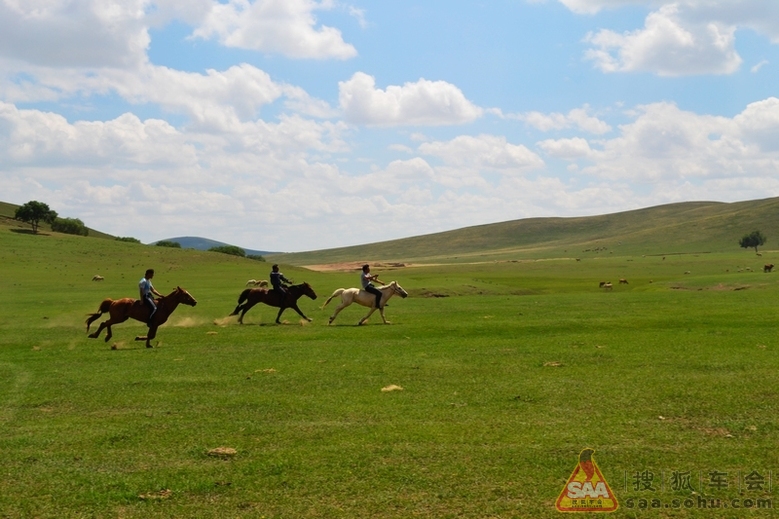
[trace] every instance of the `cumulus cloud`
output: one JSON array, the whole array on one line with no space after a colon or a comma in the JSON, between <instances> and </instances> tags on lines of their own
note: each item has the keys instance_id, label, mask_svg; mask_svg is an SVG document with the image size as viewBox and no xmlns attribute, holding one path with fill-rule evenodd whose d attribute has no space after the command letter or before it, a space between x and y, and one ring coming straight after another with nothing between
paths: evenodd
<instances>
[{"instance_id":1,"label":"cumulus cloud","mask_svg":"<svg viewBox=\"0 0 779 519\"><path fill-rule=\"evenodd\" d=\"M339 82L339 97L340 107L346 120L353 123L371 126L436 126L468 123L482 116L483 110L469 101L458 87L444 81L430 81L422 79L414 83L406 83L402 86L390 86L385 90L377 89L374 77L358 71L347 81Z\"/></svg>"},{"instance_id":2,"label":"cumulus cloud","mask_svg":"<svg viewBox=\"0 0 779 519\"><path fill-rule=\"evenodd\" d=\"M604 72L624 72L647 71L666 76L676 76L702 74L727 74L735 72L743 61L735 50L735 26L713 21L695 23L683 20L679 15L679 7L671 3L648 15L643 29L621 34L608 30L602 30L586 36L585 41L595 46L584 55Z\"/></svg>"},{"instance_id":3,"label":"cumulus cloud","mask_svg":"<svg viewBox=\"0 0 779 519\"><path fill-rule=\"evenodd\" d=\"M555 157L569 160L573 160L590 157L591 153L591 149L586 139L578 137L569 139L545 140L538 143L538 146L548 154Z\"/></svg>"},{"instance_id":4,"label":"cumulus cloud","mask_svg":"<svg viewBox=\"0 0 779 519\"><path fill-rule=\"evenodd\" d=\"M7 165L13 164L29 166L48 165L59 167L71 165L110 165L121 167L129 165L155 168L195 163L195 150L177 130L164 121L154 119L142 121L132 114L125 114L113 120L104 122L78 122L71 124L61 115L33 110L20 110L12 105L0 101L0 156ZM170 153L175 148L176 154Z\"/></svg>"},{"instance_id":5,"label":"cumulus cloud","mask_svg":"<svg viewBox=\"0 0 779 519\"><path fill-rule=\"evenodd\" d=\"M596 117L589 115L590 109L587 104L584 107L571 110L568 114L556 113L545 114L540 112L534 111L521 114L511 115L506 117L523 121L537 129L545 132L553 130L558 130L574 128L590 133L600 135L610 132L612 129L610 125Z\"/></svg>"},{"instance_id":6,"label":"cumulus cloud","mask_svg":"<svg viewBox=\"0 0 779 519\"><path fill-rule=\"evenodd\" d=\"M634 119L631 123L620 126L620 136L599 142L588 157L593 164L582 169L582 174L603 178L628 180L638 183L665 183L682 181L709 182L715 179L740 178L775 178L779 167L779 155L769 136L778 128L779 100L773 98L750 105L740 114L733 118L697 114L681 110L673 103L659 103L638 107L632 114ZM727 197L724 191L719 197Z\"/></svg>"},{"instance_id":7,"label":"cumulus cloud","mask_svg":"<svg viewBox=\"0 0 779 519\"><path fill-rule=\"evenodd\" d=\"M16 102L54 101L79 96L86 97L97 94L116 94L132 104L148 104L158 106L166 112L188 116L190 125L209 131L229 130L259 117L262 108L283 98L285 106L295 113L318 118L331 118L338 114L328 103L312 97L300 87L276 82L264 71L248 64L234 65L223 71L210 69L203 73L181 71L167 67L144 64L133 70L114 68L100 70L99 74L89 69L49 69L40 67L26 68L22 79L0 82L0 98Z\"/></svg>"},{"instance_id":8,"label":"cumulus cloud","mask_svg":"<svg viewBox=\"0 0 779 519\"><path fill-rule=\"evenodd\" d=\"M317 3L311 0L230 0L226 3L213 2L210 11L200 25L193 33L193 37L207 39L216 38L225 46L277 53L293 58L328 59L326 58L347 59L357 56L357 50L350 44L344 42L340 30L326 26L318 26L314 11L332 7L332 2Z\"/></svg>"},{"instance_id":9,"label":"cumulus cloud","mask_svg":"<svg viewBox=\"0 0 779 519\"><path fill-rule=\"evenodd\" d=\"M749 104L744 110L733 119L739 129L739 134L746 142L758 145L762 151L779 152L779 141L776 137L779 133L779 99L772 97L765 100Z\"/></svg>"},{"instance_id":10,"label":"cumulus cloud","mask_svg":"<svg viewBox=\"0 0 779 519\"><path fill-rule=\"evenodd\" d=\"M144 61L150 40L145 21L145 0L0 0L0 56L32 64L58 68L75 66L92 67L132 67Z\"/></svg>"},{"instance_id":11,"label":"cumulus cloud","mask_svg":"<svg viewBox=\"0 0 779 519\"><path fill-rule=\"evenodd\" d=\"M472 136L464 135L445 142L439 141L422 143L419 147L419 151L424 154L439 157L446 165L475 168L483 168L495 170L513 170L522 171L540 168L544 165L543 160L536 154L523 145L516 145L507 142L506 138L502 136L486 135Z\"/></svg>"},{"instance_id":12,"label":"cumulus cloud","mask_svg":"<svg viewBox=\"0 0 779 519\"><path fill-rule=\"evenodd\" d=\"M670 76L701 74L731 74L741 66L741 58L735 50L736 29L750 29L767 36L775 43L779 43L779 3L762 0L719 0L715 1L681 0L558 0L574 13L593 15L603 10L632 6L644 6L652 10L646 18L644 28L619 33L604 28L588 35L585 40L593 46L584 55L604 72L644 71Z\"/></svg>"}]
</instances>

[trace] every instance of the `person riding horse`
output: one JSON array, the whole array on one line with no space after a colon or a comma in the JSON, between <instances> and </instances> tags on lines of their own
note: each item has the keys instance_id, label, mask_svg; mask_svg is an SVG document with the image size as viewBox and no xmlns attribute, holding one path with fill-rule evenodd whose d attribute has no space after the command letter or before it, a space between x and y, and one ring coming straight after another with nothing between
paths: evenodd
<instances>
[{"instance_id":1,"label":"person riding horse","mask_svg":"<svg viewBox=\"0 0 779 519\"><path fill-rule=\"evenodd\" d=\"M270 280L273 290L277 291L280 295L282 300L286 299L288 292L285 283L292 284L292 282L286 278L279 270L279 266L275 263L272 267L272 270L270 274Z\"/></svg>"},{"instance_id":2,"label":"person riding horse","mask_svg":"<svg viewBox=\"0 0 779 519\"><path fill-rule=\"evenodd\" d=\"M152 294L162 297L162 294L157 291L152 285L151 280L154 275L154 269L148 269L145 273L144 277L140 280L139 285L140 299L143 304L150 307L150 313L147 321L147 325L151 325L153 317L157 310L157 307Z\"/></svg>"},{"instance_id":3,"label":"person riding horse","mask_svg":"<svg viewBox=\"0 0 779 519\"><path fill-rule=\"evenodd\" d=\"M362 266L362 270L360 278L362 289L376 296L376 302L375 306L378 310L381 306L382 292L377 289L373 284L373 280L384 285L384 283L378 279L378 274L372 275L370 273L370 266L366 264Z\"/></svg>"}]
</instances>

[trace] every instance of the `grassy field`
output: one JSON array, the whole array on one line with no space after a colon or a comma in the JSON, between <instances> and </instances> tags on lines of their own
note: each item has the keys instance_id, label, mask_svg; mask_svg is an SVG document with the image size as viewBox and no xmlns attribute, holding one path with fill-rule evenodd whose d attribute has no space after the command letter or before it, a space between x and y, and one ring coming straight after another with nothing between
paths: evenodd
<instances>
[{"instance_id":1,"label":"grassy field","mask_svg":"<svg viewBox=\"0 0 779 519\"><path fill-rule=\"evenodd\" d=\"M365 327L354 326L366 309L347 307L331 327L326 324L335 304L319 309L333 289L357 284L355 272L316 272L282 264L284 275L314 285L318 300L301 299L301 309L315 321L305 324L290 310L283 326L273 324L276 310L260 305L248 312L243 326L227 318L248 278L267 278L268 264L224 255L54 234L35 236L0 226L0 427L0 517L60 518L253 517L280 518L559 518L554 505L584 448L589 447L621 505L611 517L776 517L775 509L755 508L776 495L779 371L776 331L778 273L762 273L763 263L779 263L779 251L721 250L712 245L706 253L654 255L619 250L540 256L519 251L488 260L380 270L382 280L398 280L411 297L390 300L388 327L375 315ZM146 330L139 322L116 325L111 343L86 338L84 320L104 298L135 297L137 282L147 267L156 268L155 285L164 294L181 285L199 301L197 307L180 307L160 330L152 350L131 339ZM674 491L672 477L687 472L691 489ZM236 449L233 456L209 455L218 446ZM612 281L613 290L598 289L599 281ZM403 390L381 391L394 383Z\"/></svg>"}]
</instances>

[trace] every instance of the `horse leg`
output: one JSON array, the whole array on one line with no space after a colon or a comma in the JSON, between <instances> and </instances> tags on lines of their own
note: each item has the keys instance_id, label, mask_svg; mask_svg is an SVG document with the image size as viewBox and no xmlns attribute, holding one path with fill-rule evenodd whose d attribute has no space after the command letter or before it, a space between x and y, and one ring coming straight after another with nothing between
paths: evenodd
<instances>
[{"instance_id":1,"label":"horse leg","mask_svg":"<svg viewBox=\"0 0 779 519\"><path fill-rule=\"evenodd\" d=\"M313 321L312 320L304 315L300 309L298 308L297 304L294 304L290 307L292 308L302 317L308 321L309 322Z\"/></svg>"},{"instance_id":2,"label":"horse leg","mask_svg":"<svg viewBox=\"0 0 779 519\"><path fill-rule=\"evenodd\" d=\"M281 324L280 319L281 316L286 307L281 307L277 315L276 320L275 319L276 324Z\"/></svg>"},{"instance_id":3,"label":"horse leg","mask_svg":"<svg viewBox=\"0 0 779 519\"><path fill-rule=\"evenodd\" d=\"M240 311L242 308L243 304L238 304L234 310L231 314L229 314L230 316L237 315Z\"/></svg>"},{"instance_id":4,"label":"horse leg","mask_svg":"<svg viewBox=\"0 0 779 519\"><path fill-rule=\"evenodd\" d=\"M386 324L390 324L392 323L388 321L385 316L384 310L384 306L383 306L379 309L380 313L380 314L385 325Z\"/></svg>"},{"instance_id":5,"label":"horse leg","mask_svg":"<svg viewBox=\"0 0 779 519\"><path fill-rule=\"evenodd\" d=\"M351 303L342 303L342 304L338 306L335 310L333 314L329 319L328 325L329 324L333 324L332 323L343 308L347 307Z\"/></svg>"},{"instance_id":6,"label":"horse leg","mask_svg":"<svg viewBox=\"0 0 779 519\"><path fill-rule=\"evenodd\" d=\"M106 328L109 321L110 320L106 320L99 325L98 329L94 332L88 335L89 338L98 338L104 328ZM110 326L108 326L109 333L110 335Z\"/></svg>"},{"instance_id":7,"label":"horse leg","mask_svg":"<svg viewBox=\"0 0 779 519\"><path fill-rule=\"evenodd\" d=\"M243 318L246 313L253 307L255 303L251 303L247 302L243 304L243 307L239 316L238 321L241 324L243 324ZM238 313L238 309L237 307L234 313Z\"/></svg>"},{"instance_id":8,"label":"horse leg","mask_svg":"<svg viewBox=\"0 0 779 519\"><path fill-rule=\"evenodd\" d=\"M145 336L136 336L135 339L137 341L146 341L146 348L152 348L150 341L154 339L156 336L158 325L153 325L149 327L149 333Z\"/></svg>"},{"instance_id":9,"label":"horse leg","mask_svg":"<svg viewBox=\"0 0 779 519\"><path fill-rule=\"evenodd\" d=\"M376 309L375 307L371 307L371 308L368 314L358 322L358 325L363 325L370 317L375 311ZM383 315L383 310L382 313Z\"/></svg>"}]
</instances>

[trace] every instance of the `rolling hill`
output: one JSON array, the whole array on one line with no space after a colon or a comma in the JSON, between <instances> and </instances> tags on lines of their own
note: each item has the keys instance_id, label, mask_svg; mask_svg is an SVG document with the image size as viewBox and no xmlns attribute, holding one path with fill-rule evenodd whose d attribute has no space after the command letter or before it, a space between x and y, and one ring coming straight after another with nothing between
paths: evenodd
<instances>
[{"instance_id":1,"label":"rolling hill","mask_svg":"<svg viewBox=\"0 0 779 519\"><path fill-rule=\"evenodd\" d=\"M583 258L608 254L631 255L661 255L718 252L739 250L738 239L754 230L760 230L768 239L765 249L776 249L779 238L779 197L731 203L715 202L684 202L597 216L562 218L556 217L532 218L468 227L450 231L362 245L296 253L280 253L246 250L247 254L264 256L270 261L299 266L354 262L458 263L570 257ZM180 243L182 247L203 250L225 243L197 237L169 238ZM20 228L30 227L12 219L16 206L0 202L0 224ZM90 237L113 238L109 235L90 229Z\"/></svg>"},{"instance_id":2,"label":"rolling hill","mask_svg":"<svg viewBox=\"0 0 779 519\"><path fill-rule=\"evenodd\" d=\"M296 265L310 265L354 261L460 262L503 260L520 258L585 257L605 254L662 255L680 253L699 253L738 250L740 237L756 229L768 237L766 248L775 248L779 235L779 198L732 203L712 202L684 202L598 216L563 218L531 218L464 228L445 232L363 245L308 252L269 255L268 260Z\"/></svg>"}]
</instances>

